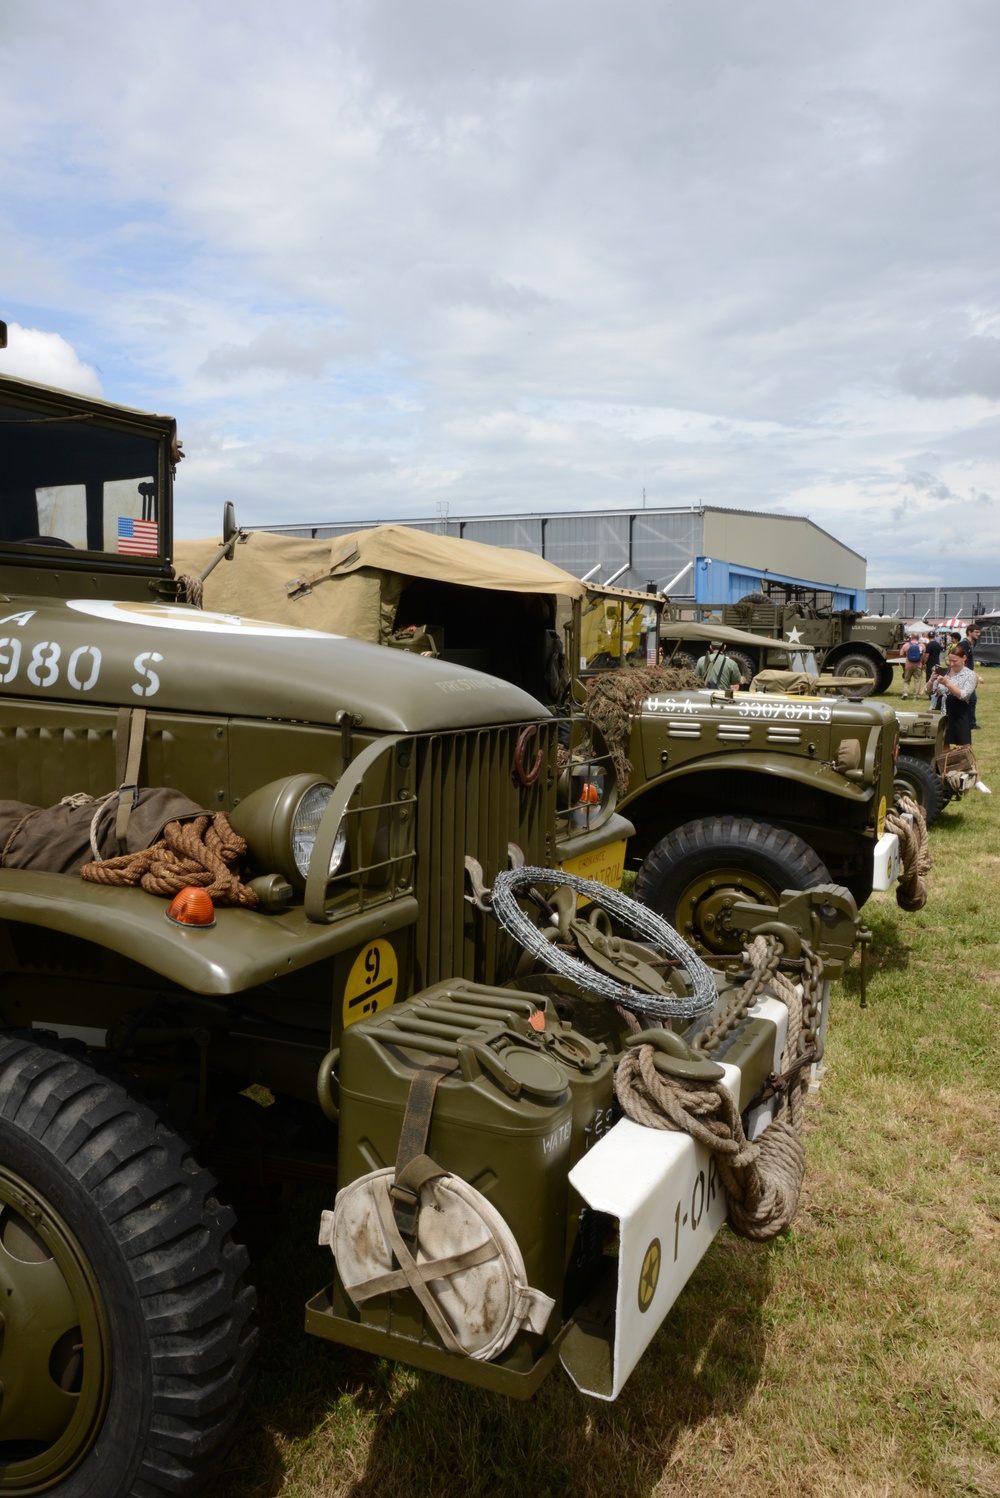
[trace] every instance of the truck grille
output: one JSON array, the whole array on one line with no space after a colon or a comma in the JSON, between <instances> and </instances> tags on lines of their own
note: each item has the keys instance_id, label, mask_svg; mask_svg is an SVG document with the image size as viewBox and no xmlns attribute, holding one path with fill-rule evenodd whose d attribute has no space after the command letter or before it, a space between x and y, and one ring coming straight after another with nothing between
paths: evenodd
<instances>
[{"instance_id":1,"label":"truck grille","mask_svg":"<svg viewBox=\"0 0 1000 1498\"><path fill-rule=\"evenodd\" d=\"M479 861L487 887L508 863L508 842L517 843L529 864L550 867L555 857L550 838L555 824L557 729L554 722L540 725L526 760L530 766L539 748L545 753L544 767L535 785L521 786L514 773L514 750L522 725L426 736L418 739L416 886L422 913L415 935L416 987L421 988L453 976L494 982L506 963L516 962L517 952L492 917L483 914L465 900L464 861L467 853Z\"/></svg>"}]
</instances>

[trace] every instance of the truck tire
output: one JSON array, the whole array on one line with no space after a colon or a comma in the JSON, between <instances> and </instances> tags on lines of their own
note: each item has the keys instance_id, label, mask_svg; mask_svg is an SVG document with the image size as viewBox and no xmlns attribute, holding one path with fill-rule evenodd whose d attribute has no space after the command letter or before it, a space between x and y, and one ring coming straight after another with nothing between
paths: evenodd
<instances>
[{"instance_id":1,"label":"truck tire","mask_svg":"<svg viewBox=\"0 0 1000 1498\"><path fill-rule=\"evenodd\" d=\"M889 692L894 682L894 666L889 662L885 660L882 664L877 690L879 695L883 695Z\"/></svg>"},{"instance_id":2,"label":"truck tire","mask_svg":"<svg viewBox=\"0 0 1000 1498\"><path fill-rule=\"evenodd\" d=\"M0 1494L51 1493L59 1498L156 1498L199 1493L225 1455L249 1391L254 1293L243 1281L247 1253L230 1239L233 1214L216 1200L214 1178L194 1161L178 1136L120 1085L73 1056L17 1033L0 1034L0 1297L5 1323L0 1348Z\"/></svg>"},{"instance_id":3,"label":"truck tire","mask_svg":"<svg viewBox=\"0 0 1000 1498\"><path fill-rule=\"evenodd\" d=\"M692 652L679 647L672 655L668 647L665 652L663 665L686 669L694 674L696 662L696 657ZM667 641L667 646L669 647L669 641Z\"/></svg>"},{"instance_id":4,"label":"truck tire","mask_svg":"<svg viewBox=\"0 0 1000 1498\"><path fill-rule=\"evenodd\" d=\"M830 874L815 852L798 835L751 818L723 815L696 819L670 832L649 852L637 875L633 895L669 920L696 951L717 954L740 952L744 942L740 933L728 928L727 911L734 903L749 901L775 905L783 889L805 889L830 881Z\"/></svg>"},{"instance_id":5,"label":"truck tire","mask_svg":"<svg viewBox=\"0 0 1000 1498\"><path fill-rule=\"evenodd\" d=\"M894 772L894 784L897 794L901 792L913 798L923 808L928 828L936 821L945 803L945 796L940 777L932 765L914 756L900 753Z\"/></svg>"},{"instance_id":6,"label":"truck tire","mask_svg":"<svg viewBox=\"0 0 1000 1498\"><path fill-rule=\"evenodd\" d=\"M749 652L741 649L733 649L727 648L724 653L739 665L743 683L747 686L759 670Z\"/></svg>"},{"instance_id":7,"label":"truck tire","mask_svg":"<svg viewBox=\"0 0 1000 1498\"><path fill-rule=\"evenodd\" d=\"M883 662L876 661L862 652L856 652L839 656L832 664L825 662L825 667L838 677L856 678L859 684L855 687L840 687L842 695L867 697L882 690L881 686Z\"/></svg>"}]
</instances>

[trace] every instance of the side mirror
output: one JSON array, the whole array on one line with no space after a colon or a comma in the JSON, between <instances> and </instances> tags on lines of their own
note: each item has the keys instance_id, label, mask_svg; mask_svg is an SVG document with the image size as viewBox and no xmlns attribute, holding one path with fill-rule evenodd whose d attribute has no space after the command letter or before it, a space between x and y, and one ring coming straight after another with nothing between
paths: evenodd
<instances>
[{"instance_id":1,"label":"side mirror","mask_svg":"<svg viewBox=\"0 0 1000 1498\"><path fill-rule=\"evenodd\" d=\"M5 322L0 321L0 348L5 348L7 345L7 326Z\"/></svg>"},{"instance_id":2,"label":"side mirror","mask_svg":"<svg viewBox=\"0 0 1000 1498\"><path fill-rule=\"evenodd\" d=\"M223 523L222 532L224 545L229 548L231 543L235 541L238 535L238 529L235 512L235 507L232 501L226 501L223 510ZM226 553L226 560L232 560L235 550L230 548Z\"/></svg>"},{"instance_id":3,"label":"side mirror","mask_svg":"<svg viewBox=\"0 0 1000 1498\"><path fill-rule=\"evenodd\" d=\"M250 533L243 530L237 525L234 504L226 500L223 511L223 540L214 557L199 574L199 579L203 582L222 559L233 560L236 544L247 540Z\"/></svg>"}]
</instances>

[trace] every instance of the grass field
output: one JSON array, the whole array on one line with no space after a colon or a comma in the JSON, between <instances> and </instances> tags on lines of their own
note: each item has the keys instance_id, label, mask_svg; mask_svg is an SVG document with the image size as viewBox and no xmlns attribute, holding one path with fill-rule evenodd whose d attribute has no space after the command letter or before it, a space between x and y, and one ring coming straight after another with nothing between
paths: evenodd
<instances>
[{"instance_id":1,"label":"grass field","mask_svg":"<svg viewBox=\"0 0 1000 1498\"><path fill-rule=\"evenodd\" d=\"M905 916L890 895L873 897L865 912L875 934L867 1010L859 1007L856 968L835 988L823 1090L809 1105L807 1177L794 1229L770 1246L753 1246L723 1230L614 1406L583 1399L560 1373L552 1374L535 1401L522 1405L349 1353L301 1334L303 1302L330 1277L328 1251L300 1249L314 1239L319 1202L297 1197L255 1266L262 1307L261 1377L249 1426L214 1494L219 1498L389 1498L393 1495L612 1498L725 1493L726 1498L763 1498L776 1493L882 1498L922 1495L1000 1495L1000 1096L997 1085L1000 1024L1000 670L986 673L975 750L993 797L975 793L943 813L931 836L931 897L923 912Z\"/></svg>"}]
</instances>

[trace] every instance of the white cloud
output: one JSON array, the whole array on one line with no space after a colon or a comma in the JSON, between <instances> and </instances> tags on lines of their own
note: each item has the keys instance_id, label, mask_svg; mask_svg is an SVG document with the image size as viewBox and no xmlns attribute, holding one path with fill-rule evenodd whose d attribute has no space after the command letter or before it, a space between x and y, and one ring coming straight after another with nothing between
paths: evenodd
<instances>
[{"instance_id":1,"label":"white cloud","mask_svg":"<svg viewBox=\"0 0 1000 1498\"><path fill-rule=\"evenodd\" d=\"M0 372L80 394L100 397L103 393L97 370L82 361L69 343L57 333L24 327L12 322L8 326L8 346L0 351Z\"/></svg>"},{"instance_id":2,"label":"white cloud","mask_svg":"<svg viewBox=\"0 0 1000 1498\"><path fill-rule=\"evenodd\" d=\"M186 514L200 516L232 496L246 521L427 514L437 494L464 510L557 508L692 501L805 512L868 555L873 576L905 554L922 567L1000 569L1000 527L981 521L973 557L939 543L934 524L907 535L889 516L943 493L1000 495L1000 286L997 273L1000 11L977 0L842 0L831 8L780 0L700 6L656 0L509 0L502 8L438 0L245 1L235 10L176 0L166 29L152 0L51 0L44 8L13 0L0 11L0 124L2 317L60 332L98 362L109 397L176 412L190 453L177 487Z\"/></svg>"}]
</instances>

